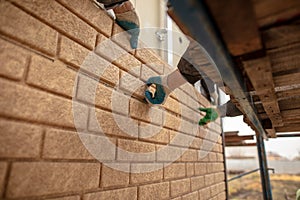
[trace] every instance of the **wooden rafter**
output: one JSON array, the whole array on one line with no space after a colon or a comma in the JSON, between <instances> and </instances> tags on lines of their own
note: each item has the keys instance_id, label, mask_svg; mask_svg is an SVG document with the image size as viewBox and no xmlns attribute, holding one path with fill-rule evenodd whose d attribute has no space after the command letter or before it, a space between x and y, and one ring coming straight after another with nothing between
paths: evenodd
<instances>
[{"instance_id":1,"label":"wooden rafter","mask_svg":"<svg viewBox=\"0 0 300 200\"><path fill-rule=\"evenodd\" d=\"M259 97L266 112L266 113L272 122L273 127L278 127L283 126L282 115L281 117L280 109L278 103L277 98L275 94L273 78L271 66L270 61L268 57L263 57L265 58L261 58L249 61L244 62L244 67L249 78L252 84L256 91L256 93ZM270 132L274 133L274 130L270 130Z\"/></svg>"}]
</instances>

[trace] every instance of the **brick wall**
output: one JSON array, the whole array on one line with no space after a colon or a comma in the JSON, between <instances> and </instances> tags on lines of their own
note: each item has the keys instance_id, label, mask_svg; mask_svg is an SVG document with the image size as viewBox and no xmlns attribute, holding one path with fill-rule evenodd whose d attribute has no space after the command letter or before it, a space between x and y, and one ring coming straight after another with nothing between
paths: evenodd
<instances>
[{"instance_id":1,"label":"brick wall","mask_svg":"<svg viewBox=\"0 0 300 200\"><path fill-rule=\"evenodd\" d=\"M58 200L133 199L225 199L224 166L220 122L206 129L195 126L200 116L196 109L199 105L208 106L208 102L189 85L185 85L170 96L164 106L152 107L143 102L144 87L134 88L132 82L142 85L149 76L167 73L172 69L149 50L142 48L135 51L131 50L126 35L117 36L122 30L102 11L98 9L88 0L73 1L69 0L46 1L42 0L0 0L0 95L0 198L11 199L54 199ZM83 132L92 137L101 137L97 124L101 125L102 136L108 138L114 148L103 155L101 159L118 162L124 170L118 170L96 159L85 145L78 133ZM122 154L122 149L135 153L154 152L149 158L151 162L137 161ZM170 152L182 152L181 156L170 164L170 157L155 152L168 144ZM133 126L126 130L122 129L115 120L116 116L123 121L125 127L129 119ZM142 171L150 165L160 166L156 170ZM112 53L121 52L117 58L112 58ZM109 46L103 50L103 42L108 41ZM193 142L188 146L184 141L189 139ZM95 144L106 148L107 143ZM92 55L92 60L86 62L88 55ZM182 140L174 140L179 134ZM112 96L120 100L113 102ZM103 71L101 66L109 66ZM153 131L157 134L148 137ZM77 113L73 113L75 106Z\"/></svg>"}]
</instances>

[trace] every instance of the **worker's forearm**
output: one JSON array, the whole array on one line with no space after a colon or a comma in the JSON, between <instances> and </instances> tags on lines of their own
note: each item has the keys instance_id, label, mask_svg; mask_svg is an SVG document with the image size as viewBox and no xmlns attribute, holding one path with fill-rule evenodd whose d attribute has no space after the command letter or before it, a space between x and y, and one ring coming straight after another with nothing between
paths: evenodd
<instances>
[{"instance_id":1,"label":"worker's forearm","mask_svg":"<svg viewBox=\"0 0 300 200\"><path fill-rule=\"evenodd\" d=\"M172 91L179 87L185 83L187 82L184 77L183 77L178 69L175 70L166 76L166 83L170 91Z\"/></svg>"}]
</instances>

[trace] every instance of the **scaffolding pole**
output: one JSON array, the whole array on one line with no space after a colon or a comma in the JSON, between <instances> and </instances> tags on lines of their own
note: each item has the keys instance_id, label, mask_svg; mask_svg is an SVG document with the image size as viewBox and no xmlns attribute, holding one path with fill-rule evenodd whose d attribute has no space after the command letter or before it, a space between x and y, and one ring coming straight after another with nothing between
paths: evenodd
<instances>
[{"instance_id":1,"label":"scaffolding pole","mask_svg":"<svg viewBox=\"0 0 300 200\"><path fill-rule=\"evenodd\" d=\"M261 183L262 187L263 194L264 200L272 200L272 192L269 175L267 161L266 153L264 143L264 141L261 135L262 134L256 133L256 140L258 155L260 170Z\"/></svg>"}]
</instances>

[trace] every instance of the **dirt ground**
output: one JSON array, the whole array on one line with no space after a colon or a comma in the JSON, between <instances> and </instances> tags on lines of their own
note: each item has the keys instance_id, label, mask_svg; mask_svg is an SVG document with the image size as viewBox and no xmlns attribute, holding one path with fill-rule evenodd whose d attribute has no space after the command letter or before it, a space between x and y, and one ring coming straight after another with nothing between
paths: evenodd
<instances>
[{"instance_id":1,"label":"dirt ground","mask_svg":"<svg viewBox=\"0 0 300 200\"><path fill-rule=\"evenodd\" d=\"M253 173L255 174L245 176L239 179L234 180L228 183L229 195L230 200L263 200L262 193L259 173ZM295 200L296 192L300 187L300 175L278 174L270 174L271 183L272 187L272 194L274 200ZM235 176L236 175L228 175L228 179Z\"/></svg>"}]
</instances>

